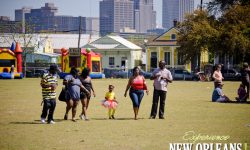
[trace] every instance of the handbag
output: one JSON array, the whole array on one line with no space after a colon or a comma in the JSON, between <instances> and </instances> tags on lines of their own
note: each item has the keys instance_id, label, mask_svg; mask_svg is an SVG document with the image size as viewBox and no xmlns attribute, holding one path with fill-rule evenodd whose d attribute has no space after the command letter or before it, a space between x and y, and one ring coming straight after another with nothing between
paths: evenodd
<instances>
[{"instance_id":1,"label":"handbag","mask_svg":"<svg viewBox=\"0 0 250 150\"><path fill-rule=\"evenodd\" d=\"M63 87L60 93L58 98L60 102L61 101L65 102L68 101L70 98L70 96L68 92L67 88Z\"/></svg>"}]
</instances>

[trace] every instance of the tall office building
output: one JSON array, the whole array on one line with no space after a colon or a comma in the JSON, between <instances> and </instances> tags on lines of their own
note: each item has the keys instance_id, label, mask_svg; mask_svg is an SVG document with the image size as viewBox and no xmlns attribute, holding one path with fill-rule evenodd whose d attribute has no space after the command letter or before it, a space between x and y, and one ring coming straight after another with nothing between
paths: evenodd
<instances>
[{"instance_id":1,"label":"tall office building","mask_svg":"<svg viewBox=\"0 0 250 150\"><path fill-rule=\"evenodd\" d=\"M104 0L100 2L100 30L102 35L103 35L114 32L124 32L128 31L132 32L145 33L147 32L147 30L155 29L156 25L156 13L153 9L153 0Z\"/></svg>"},{"instance_id":2,"label":"tall office building","mask_svg":"<svg viewBox=\"0 0 250 150\"><path fill-rule=\"evenodd\" d=\"M192 13L194 10L194 0L162 0L163 7L162 8L162 26L166 29L171 29L169 28L173 27L173 20L177 20L178 22L182 22L184 19L186 14L188 13Z\"/></svg>"},{"instance_id":3,"label":"tall office building","mask_svg":"<svg viewBox=\"0 0 250 150\"><path fill-rule=\"evenodd\" d=\"M15 20L18 21L25 20L25 21L33 26L35 32L63 32L78 33L80 21L80 17L66 16L60 16L56 15L58 9L59 8L55 7L53 3L46 3L45 6L37 9L26 8L18 9L20 10L15 10ZM81 25L82 33L100 34L99 33L99 18L87 17L81 17Z\"/></svg>"},{"instance_id":4,"label":"tall office building","mask_svg":"<svg viewBox=\"0 0 250 150\"><path fill-rule=\"evenodd\" d=\"M21 21L25 20L25 15L26 13L30 13L31 9L30 7L24 7L21 9L16 9L15 12L15 21Z\"/></svg>"},{"instance_id":5,"label":"tall office building","mask_svg":"<svg viewBox=\"0 0 250 150\"><path fill-rule=\"evenodd\" d=\"M146 30L151 30L156 28L156 11L154 11L153 6L153 0L134 0L135 14L135 19L134 17L135 25L136 32L141 33L145 33L148 31Z\"/></svg>"},{"instance_id":6,"label":"tall office building","mask_svg":"<svg viewBox=\"0 0 250 150\"><path fill-rule=\"evenodd\" d=\"M134 29L134 2L131 0L102 0L104 1L100 1L100 31L102 35L103 35L114 32L121 32L126 29Z\"/></svg>"}]
</instances>

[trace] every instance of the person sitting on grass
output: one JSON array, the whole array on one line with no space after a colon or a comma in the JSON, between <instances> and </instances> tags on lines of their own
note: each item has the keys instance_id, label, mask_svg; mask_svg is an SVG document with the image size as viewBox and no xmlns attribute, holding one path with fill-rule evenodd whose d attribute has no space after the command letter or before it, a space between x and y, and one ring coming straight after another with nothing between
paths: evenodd
<instances>
[{"instance_id":1,"label":"person sitting on grass","mask_svg":"<svg viewBox=\"0 0 250 150\"><path fill-rule=\"evenodd\" d=\"M216 87L213 92L212 97L212 102L230 102L230 100L227 96L223 94L222 89L223 85L221 81L219 81L215 83Z\"/></svg>"},{"instance_id":2,"label":"person sitting on grass","mask_svg":"<svg viewBox=\"0 0 250 150\"><path fill-rule=\"evenodd\" d=\"M108 113L109 119L115 119L114 114L115 114L115 110L118 104L118 102L116 100L115 93L112 91L114 90L114 86L113 85L109 85L109 90L105 95L105 100L102 101L102 105L106 108L108 108Z\"/></svg>"},{"instance_id":3,"label":"person sitting on grass","mask_svg":"<svg viewBox=\"0 0 250 150\"><path fill-rule=\"evenodd\" d=\"M248 96L243 84L240 84L240 86L238 90L238 97L236 97L237 102L246 102L247 98L247 96Z\"/></svg>"}]
</instances>

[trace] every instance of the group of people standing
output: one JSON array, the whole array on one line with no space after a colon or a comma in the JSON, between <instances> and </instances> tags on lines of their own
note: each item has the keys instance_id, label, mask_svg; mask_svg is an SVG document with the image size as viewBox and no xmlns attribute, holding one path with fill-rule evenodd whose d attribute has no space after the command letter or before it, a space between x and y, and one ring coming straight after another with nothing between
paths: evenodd
<instances>
[{"instance_id":1,"label":"group of people standing","mask_svg":"<svg viewBox=\"0 0 250 150\"><path fill-rule=\"evenodd\" d=\"M89 75L90 71L88 68L83 69L81 74L78 76L78 71L74 66L71 70L69 75L64 77L63 84L67 90L68 96L66 103L66 111L64 117L67 121L69 112L72 108L72 121L76 122L76 112L79 101L81 101L82 105L82 112L79 118L85 120L89 120L87 116L87 111L91 95L95 96L95 92ZM173 78L169 70L165 66L165 61L159 61L159 68L155 69L150 79L155 81L154 82L153 101L151 110L150 119L155 119L157 114L157 109L159 100L160 100L159 115L159 119L164 119L164 112L165 104L167 93L167 85L172 82ZM41 122L45 124L48 111L49 113L47 122L51 124L55 124L53 117L54 112L56 105L56 94L55 90L58 84L56 77L57 66L51 65L48 73L43 75L41 82L41 85L43 93L43 109L41 117ZM144 90L148 96L149 92L144 76L140 75L140 70L138 66L133 69L133 75L129 79L128 83L125 90L124 97L126 97L128 92L131 99L133 105L134 115L134 119L137 120L140 106L142 100L144 95ZM102 105L108 109L108 115L109 119L115 119L115 110L118 104L116 100L114 89L115 88L113 85L109 85L108 90L109 90L105 95L105 100L102 101Z\"/></svg>"},{"instance_id":2,"label":"group of people standing","mask_svg":"<svg viewBox=\"0 0 250 150\"><path fill-rule=\"evenodd\" d=\"M224 79L221 72L221 65L219 64L215 66L215 70L212 77L213 77L214 81L214 90L212 96L212 101L215 102L231 102L231 101L224 93L223 95L222 89L223 85L224 85L222 81ZM240 85L238 90L237 91L238 97L236 97L236 101L239 102L246 102L249 97L249 93L250 77L250 69L248 63L244 63L242 68L241 71L241 79L242 83Z\"/></svg>"}]
</instances>

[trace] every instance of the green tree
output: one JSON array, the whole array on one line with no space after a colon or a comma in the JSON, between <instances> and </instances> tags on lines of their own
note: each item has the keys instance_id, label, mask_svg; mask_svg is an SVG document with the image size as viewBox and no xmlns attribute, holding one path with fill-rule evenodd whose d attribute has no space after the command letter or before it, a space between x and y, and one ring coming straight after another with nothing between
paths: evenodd
<instances>
[{"instance_id":1,"label":"green tree","mask_svg":"<svg viewBox=\"0 0 250 150\"><path fill-rule=\"evenodd\" d=\"M216 37L218 37L219 33L217 29L213 27L216 23L215 22L215 18L210 16L209 16L207 11L203 11L197 10L192 14L187 16L186 17L185 21L178 26L179 33L177 41L180 46L178 49L179 54L183 57L183 61L186 62L192 61L192 59L196 58L197 66L198 67L200 67L199 60L199 59L201 52L209 49L214 46L214 41Z\"/></svg>"},{"instance_id":2,"label":"green tree","mask_svg":"<svg viewBox=\"0 0 250 150\"><path fill-rule=\"evenodd\" d=\"M244 6L239 5L235 5L230 8L230 9L226 10L222 16L219 20L220 23L222 28L221 27L220 35L218 41L219 45L218 46L218 52L221 54L227 54L235 56L242 59L240 61L244 61L249 57L250 53L250 15L249 17L250 11L250 7L246 5Z\"/></svg>"}]
</instances>

